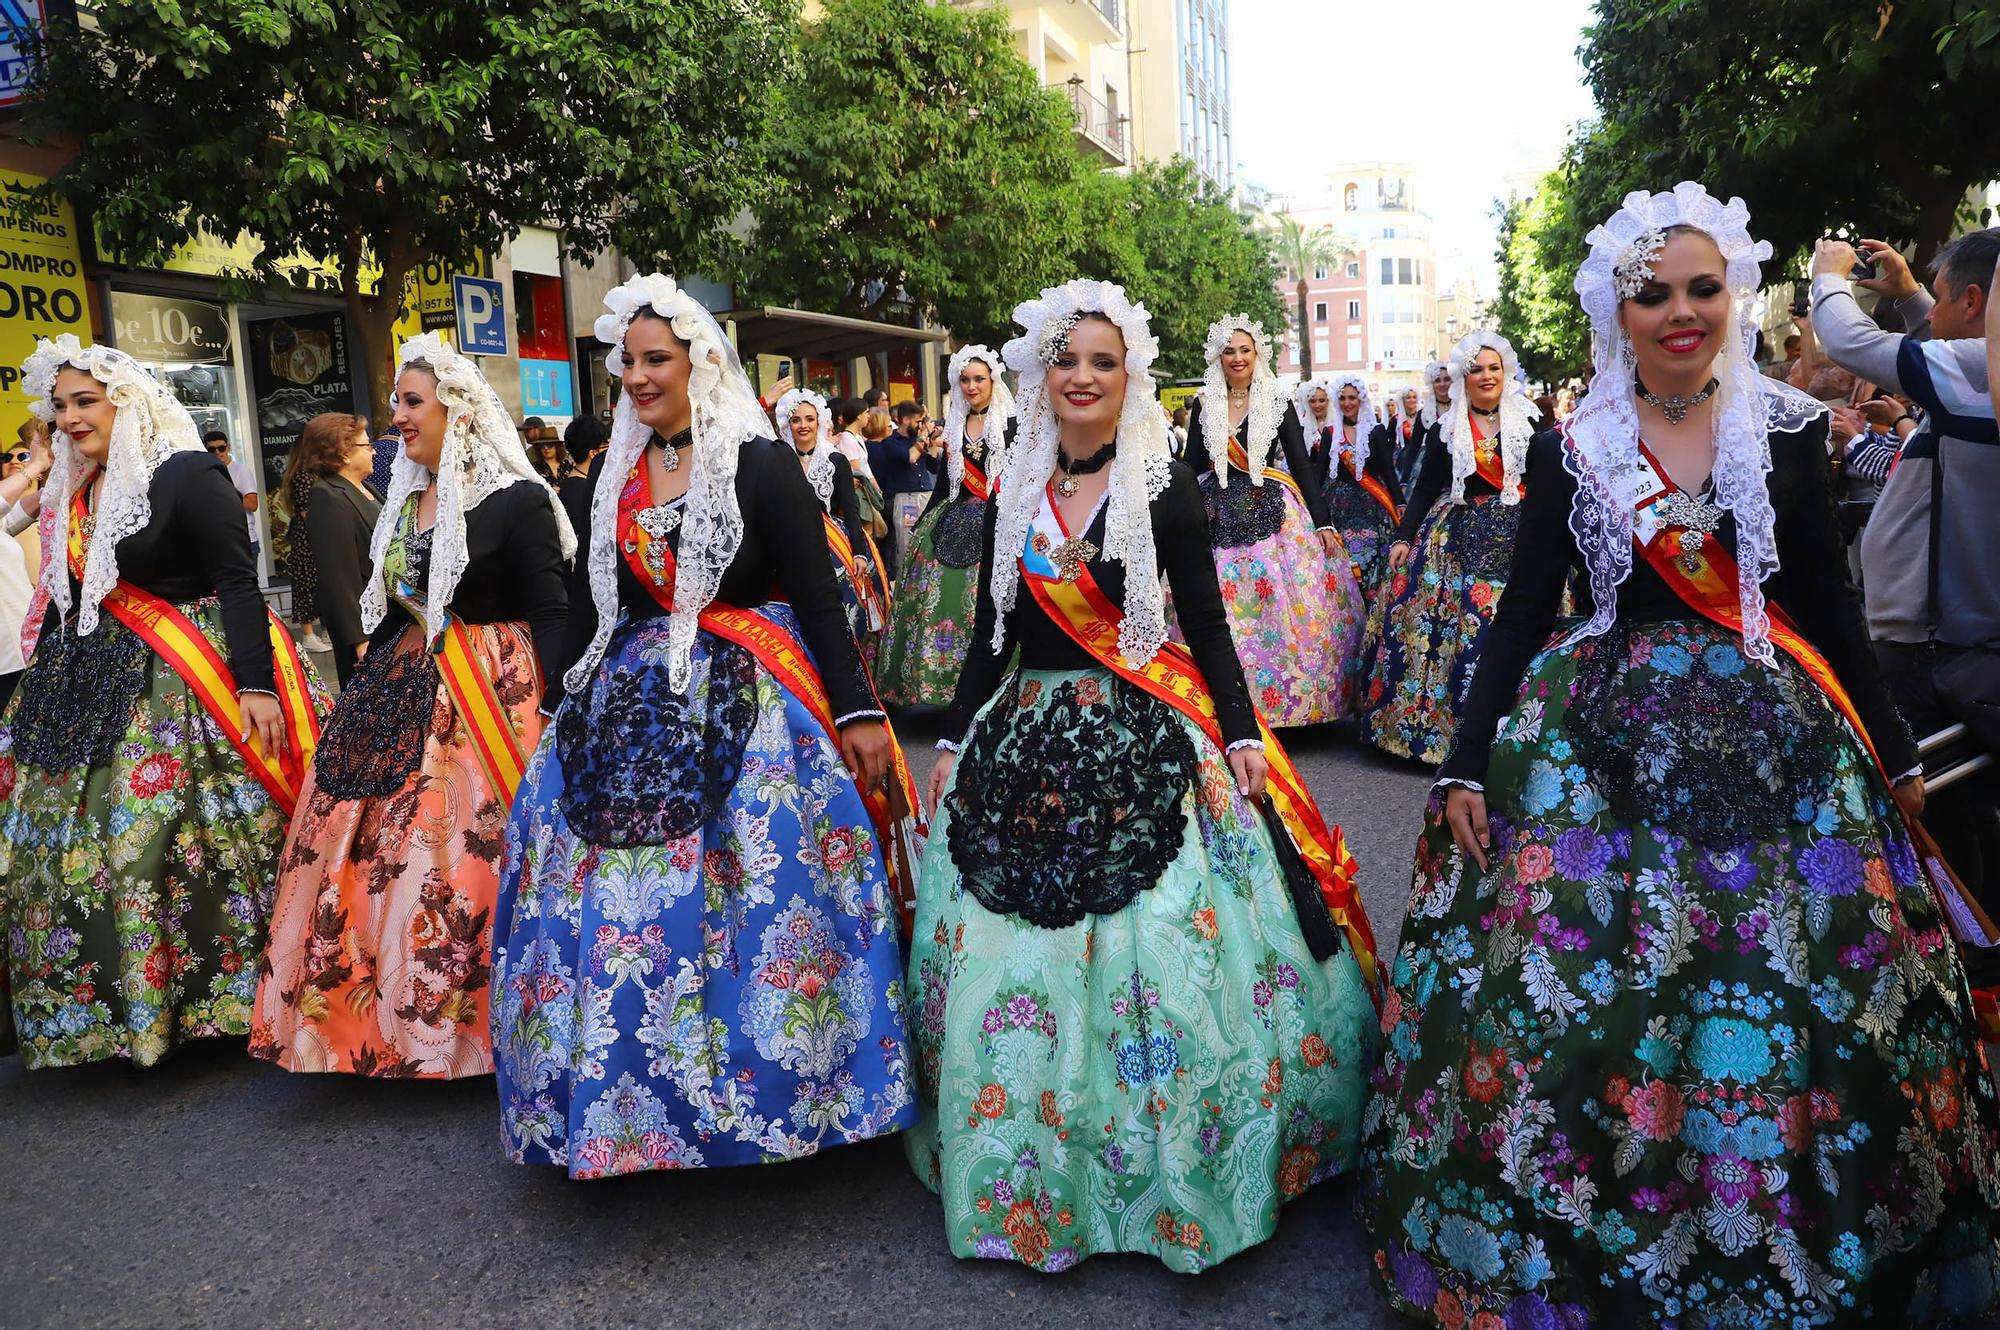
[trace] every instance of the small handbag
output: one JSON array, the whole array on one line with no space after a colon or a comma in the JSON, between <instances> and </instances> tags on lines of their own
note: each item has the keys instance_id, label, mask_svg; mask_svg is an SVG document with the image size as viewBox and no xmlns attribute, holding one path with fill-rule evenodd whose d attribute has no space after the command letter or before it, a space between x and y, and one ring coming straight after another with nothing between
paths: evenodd
<instances>
[{"instance_id":1,"label":"small handbag","mask_svg":"<svg viewBox=\"0 0 2000 1330\"><path fill-rule=\"evenodd\" d=\"M1278 864L1293 902L1302 938L1315 961L1325 961L1340 952L1343 939L1318 882L1269 797L1258 799L1258 806L1270 833Z\"/></svg>"}]
</instances>

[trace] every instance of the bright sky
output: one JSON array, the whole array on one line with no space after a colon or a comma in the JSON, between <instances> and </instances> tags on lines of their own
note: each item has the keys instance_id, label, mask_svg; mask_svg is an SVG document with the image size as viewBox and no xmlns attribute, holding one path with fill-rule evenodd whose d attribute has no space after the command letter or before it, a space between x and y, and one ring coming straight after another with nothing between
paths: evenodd
<instances>
[{"instance_id":1,"label":"bright sky","mask_svg":"<svg viewBox=\"0 0 2000 1330\"><path fill-rule=\"evenodd\" d=\"M1338 161L1397 160L1412 162L1419 176L1419 207L1432 216L1442 279L1471 276L1489 298L1495 290L1493 200L1506 194L1508 176L1555 166L1571 124L1592 114L1593 105L1574 54L1593 7L1588 0L1230 0L1229 17L1238 180L1263 185L1278 194L1324 195L1327 168Z\"/></svg>"}]
</instances>

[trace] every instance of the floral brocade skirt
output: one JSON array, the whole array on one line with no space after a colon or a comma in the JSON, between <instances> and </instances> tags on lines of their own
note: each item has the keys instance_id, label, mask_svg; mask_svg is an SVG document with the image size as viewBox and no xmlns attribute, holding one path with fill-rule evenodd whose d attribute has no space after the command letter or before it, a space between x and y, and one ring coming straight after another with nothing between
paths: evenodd
<instances>
[{"instance_id":1,"label":"floral brocade skirt","mask_svg":"<svg viewBox=\"0 0 2000 1330\"><path fill-rule=\"evenodd\" d=\"M902 971L896 913L873 823L831 737L748 650L701 630L695 639L691 685L683 695L668 683L667 617L621 623L594 680L566 700L532 759L509 818L495 927L493 1033L504 1146L514 1161L560 1165L574 1178L788 1160L909 1127L917 1115L907 1064ZM790 608L773 603L756 611L797 638Z\"/></svg>"},{"instance_id":2,"label":"floral brocade skirt","mask_svg":"<svg viewBox=\"0 0 2000 1330\"><path fill-rule=\"evenodd\" d=\"M1307 509L1290 487L1270 478L1254 487L1242 472L1233 472L1226 488L1217 485L1212 472L1199 481L1208 504L1215 565L1224 605L1253 702L1267 724L1278 728L1338 720L1347 714L1342 678L1359 643L1367 612L1346 551L1337 546L1330 555L1322 549Z\"/></svg>"},{"instance_id":3,"label":"floral brocade skirt","mask_svg":"<svg viewBox=\"0 0 2000 1330\"><path fill-rule=\"evenodd\" d=\"M1788 657L1770 669L1744 657L1738 635L1691 620L1641 625L1539 655L1493 749L1485 786L1492 840L1488 872L1458 853L1433 799L1383 1018L1384 1048L1368 1112L1359 1207L1373 1237L1375 1277L1396 1309L1437 1325L1666 1327L1993 1326L2000 1280L1994 1209L2000 1202L2000 1118L1957 952L1882 778L1846 723Z\"/></svg>"},{"instance_id":4,"label":"floral brocade skirt","mask_svg":"<svg viewBox=\"0 0 2000 1330\"><path fill-rule=\"evenodd\" d=\"M1422 523L1409 562L1378 585L1370 611L1357 690L1360 736L1382 751L1432 765L1441 764L1451 747L1458 714L1477 665L1481 636L1495 614L1511 562L1520 509L1493 496L1475 496L1458 505L1442 499Z\"/></svg>"},{"instance_id":5,"label":"floral brocade skirt","mask_svg":"<svg viewBox=\"0 0 2000 1330\"><path fill-rule=\"evenodd\" d=\"M1383 578L1388 551L1394 540L1396 523L1387 509L1350 477L1342 475L1328 481L1324 491L1330 520L1340 535L1365 603L1372 606Z\"/></svg>"},{"instance_id":6,"label":"floral brocade skirt","mask_svg":"<svg viewBox=\"0 0 2000 1330\"><path fill-rule=\"evenodd\" d=\"M987 501L964 496L936 506L913 527L907 558L893 592L889 622L882 635L875 677L883 702L897 706L950 704L965 660L975 612L980 569L981 529Z\"/></svg>"},{"instance_id":7,"label":"floral brocade skirt","mask_svg":"<svg viewBox=\"0 0 2000 1330\"><path fill-rule=\"evenodd\" d=\"M250 1051L295 1072L334 1071L389 1077L450 1078L488 1074L493 1070L488 1015L492 925L507 807L484 771L415 624L392 643L365 656L334 709L281 857L268 949L260 973ZM539 671L531 637L522 623L466 624L474 653L523 751L532 751L541 731Z\"/></svg>"},{"instance_id":8,"label":"floral brocade skirt","mask_svg":"<svg viewBox=\"0 0 2000 1330\"><path fill-rule=\"evenodd\" d=\"M154 1065L187 1039L246 1035L286 816L171 665L107 612L91 636L77 636L73 626L46 634L0 722L0 920L4 924L9 1002L0 1005L0 1054L17 1050L30 1070L116 1058ZM199 631L226 654L218 603L213 598L178 605ZM308 666L308 681L321 711L325 701Z\"/></svg>"},{"instance_id":9,"label":"floral brocade skirt","mask_svg":"<svg viewBox=\"0 0 2000 1330\"><path fill-rule=\"evenodd\" d=\"M1351 950L1315 962L1304 942L1264 824L1236 791L1221 752L1190 721L1104 670L1019 672L984 707L947 786L921 866L910 978L925 1118L904 1140L914 1169L941 1198L947 1239L954 1255L1016 1261L1052 1273L1103 1252L1146 1252L1179 1272L1198 1272L1271 1236L1282 1204L1353 1163L1372 1047L1373 1008Z\"/></svg>"}]
</instances>

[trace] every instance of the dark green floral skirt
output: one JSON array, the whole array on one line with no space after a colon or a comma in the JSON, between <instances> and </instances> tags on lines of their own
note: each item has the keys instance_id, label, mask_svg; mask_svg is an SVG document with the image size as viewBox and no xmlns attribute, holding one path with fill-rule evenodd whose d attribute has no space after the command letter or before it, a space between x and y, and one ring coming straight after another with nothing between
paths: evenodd
<instances>
[{"instance_id":1,"label":"dark green floral skirt","mask_svg":"<svg viewBox=\"0 0 2000 1330\"><path fill-rule=\"evenodd\" d=\"M1485 786L1493 842L1486 872L1458 853L1433 799L1383 1018L1384 1050L1365 1124L1360 1208L1373 1236L1376 1276L1395 1309L1442 1326L1620 1327L1993 1326L2000 1121L1957 953L1881 775L1816 686L1784 656L1773 669L1745 658L1739 637L1699 620L1637 626L1538 657L1494 747Z\"/></svg>"},{"instance_id":2,"label":"dark green floral skirt","mask_svg":"<svg viewBox=\"0 0 2000 1330\"><path fill-rule=\"evenodd\" d=\"M9 1002L0 1005L0 1054L18 1049L30 1070L122 1057L142 1066L160 1062L180 1041L205 1036L246 1034L285 817L172 667L108 614L93 634L46 633L15 697L0 718L0 917L4 922ZM216 603L211 599L179 607L212 641L222 642Z\"/></svg>"}]
</instances>

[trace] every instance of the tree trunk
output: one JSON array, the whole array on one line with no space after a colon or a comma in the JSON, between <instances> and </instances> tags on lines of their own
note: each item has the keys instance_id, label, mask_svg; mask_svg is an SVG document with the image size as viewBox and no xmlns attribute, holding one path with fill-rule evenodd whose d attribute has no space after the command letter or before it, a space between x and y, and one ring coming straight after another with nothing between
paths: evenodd
<instances>
[{"instance_id":1,"label":"tree trunk","mask_svg":"<svg viewBox=\"0 0 2000 1330\"><path fill-rule=\"evenodd\" d=\"M1301 381L1310 380L1313 368L1309 326L1307 317L1308 287L1303 277L1303 267L1300 267L1301 275L1296 285L1296 292L1300 346Z\"/></svg>"},{"instance_id":2,"label":"tree trunk","mask_svg":"<svg viewBox=\"0 0 2000 1330\"><path fill-rule=\"evenodd\" d=\"M1967 187L1963 182L1943 181L1933 183L1913 195L1919 202L1916 244L1911 262L1912 270L1921 276L1941 246L1951 238L1956 227L1959 212L1966 200Z\"/></svg>"},{"instance_id":3,"label":"tree trunk","mask_svg":"<svg viewBox=\"0 0 2000 1330\"><path fill-rule=\"evenodd\" d=\"M407 278L421 257L410 248L407 230L398 224L378 248L380 275L375 295L366 295L360 288L360 266L365 247L358 231L351 231L341 259L341 279L347 314L360 345L360 355L367 381L366 411L372 435L378 437L389 431L391 416L389 400L394 384L395 365L394 326L402 312L402 299Z\"/></svg>"}]
</instances>

